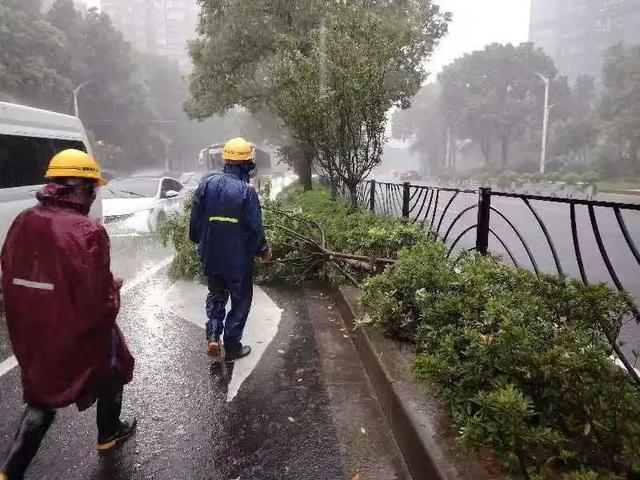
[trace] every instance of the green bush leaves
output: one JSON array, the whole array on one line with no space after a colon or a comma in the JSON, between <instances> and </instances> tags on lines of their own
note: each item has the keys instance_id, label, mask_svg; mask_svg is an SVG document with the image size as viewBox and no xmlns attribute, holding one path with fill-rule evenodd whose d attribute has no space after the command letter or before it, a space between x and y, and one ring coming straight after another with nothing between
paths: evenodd
<instances>
[{"instance_id":1,"label":"green bush leaves","mask_svg":"<svg viewBox=\"0 0 640 480\"><path fill-rule=\"evenodd\" d=\"M397 267L365 282L362 304L368 317L396 337L414 342L420 351L413 368L416 378L437 386L454 422L460 430L460 446L467 451L486 453L499 460L506 471L520 474L526 478L556 478L550 472L574 472L572 478L609 478L614 474L629 478L640 458L640 400L631 383L610 361L611 348L603 331L615 339L629 311L627 299L603 285L588 286L565 277L541 276L505 266L493 258L467 254L453 261L445 260L442 246L427 242L402 251Z\"/></svg>"}]
</instances>

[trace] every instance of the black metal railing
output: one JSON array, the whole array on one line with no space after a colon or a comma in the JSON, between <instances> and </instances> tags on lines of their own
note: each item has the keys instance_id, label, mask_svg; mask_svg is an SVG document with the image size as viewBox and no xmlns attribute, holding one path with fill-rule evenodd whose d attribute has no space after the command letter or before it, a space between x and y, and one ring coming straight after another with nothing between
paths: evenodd
<instances>
[{"instance_id":1,"label":"black metal railing","mask_svg":"<svg viewBox=\"0 0 640 480\"><path fill-rule=\"evenodd\" d=\"M537 275L541 272L576 275L587 285L590 281L589 272L598 261L605 266L597 274L597 280L611 283L620 291L627 290L636 300L640 299L640 283L626 288L619 270L623 264L626 278L640 279L640 253L633 236L640 237L640 213L634 219L633 229L629 228L625 215L640 212L640 204L553 197L493 191L491 188L467 189L378 182L371 180L360 184L357 197L360 206L380 214L405 218L413 223L420 223L430 232L448 244L448 256L460 249L475 250L484 255L493 250L501 250L518 267L531 268ZM569 206L568 219L545 219L540 209L553 210L562 206ZM618 257L626 248L628 258L616 266L611 251L612 246L606 244L616 235L621 238L614 247ZM605 217L611 211L616 222L609 221L604 230L598 217ZM586 207L588 223L578 221L578 211ZM566 233L551 232L565 227L567 220L570 226L570 245ZM585 260L586 237L593 237L592 248ZM564 249L557 248L558 235L562 236ZM640 321L640 312L634 304L635 317ZM532 237L539 237L535 246L531 244ZM504 213L505 205L510 209L511 213ZM518 202L516 204L504 204L509 200ZM574 268L566 268L574 262ZM553 214L558 217L559 210ZM605 271L609 278L604 278Z\"/></svg>"}]
</instances>

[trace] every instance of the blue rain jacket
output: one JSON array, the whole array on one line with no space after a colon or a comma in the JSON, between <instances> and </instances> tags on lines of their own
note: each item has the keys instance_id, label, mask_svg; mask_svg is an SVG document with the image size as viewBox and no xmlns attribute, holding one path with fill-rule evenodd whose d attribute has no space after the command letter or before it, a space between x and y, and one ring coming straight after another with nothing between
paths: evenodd
<instances>
[{"instance_id":1,"label":"blue rain jacket","mask_svg":"<svg viewBox=\"0 0 640 480\"><path fill-rule=\"evenodd\" d=\"M249 183L249 166L241 164L226 164L222 174L216 174L204 179L196 191L190 217L190 240L198 245L198 252L203 263L206 276L221 274L244 276L253 274L254 257L263 252L267 247L258 195L254 188Z\"/></svg>"}]
</instances>

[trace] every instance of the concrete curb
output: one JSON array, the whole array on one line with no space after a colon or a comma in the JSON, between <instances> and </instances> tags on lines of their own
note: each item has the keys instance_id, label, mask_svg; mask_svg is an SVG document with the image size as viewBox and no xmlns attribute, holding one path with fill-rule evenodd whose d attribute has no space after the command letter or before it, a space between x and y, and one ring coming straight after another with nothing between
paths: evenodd
<instances>
[{"instance_id":1,"label":"concrete curb","mask_svg":"<svg viewBox=\"0 0 640 480\"><path fill-rule=\"evenodd\" d=\"M432 402L421 387L414 382L410 373L410 363L406 362L407 354L397 355L398 349L397 343L384 338L379 332L370 329L354 328L354 320L358 317L357 306L360 291L353 288L343 287L336 291L336 301L378 398L381 407L414 480L486 480L500 478L489 474L479 462L460 456L453 447L453 439L455 435L450 426L446 416L435 400Z\"/></svg>"}]
</instances>

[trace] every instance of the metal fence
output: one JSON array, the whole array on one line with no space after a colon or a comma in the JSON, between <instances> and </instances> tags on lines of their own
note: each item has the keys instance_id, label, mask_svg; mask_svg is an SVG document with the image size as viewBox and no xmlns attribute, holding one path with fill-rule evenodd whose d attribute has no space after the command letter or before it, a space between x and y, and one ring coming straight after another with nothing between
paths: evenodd
<instances>
[{"instance_id":1,"label":"metal fence","mask_svg":"<svg viewBox=\"0 0 640 480\"><path fill-rule=\"evenodd\" d=\"M380 214L406 218L414 224L418 223L448 244L448 256L459 250L475 250L483 254L493 251L507 256L516 267L531 268L537 275L542 272L575 275L587 284L592 280L609 282L619 290L628 290L636 299L640 298L640 254L634 238L640 238L640 204L552 197L494 191L490 188L466 189L377 182L372 180L361 184L357 193L360 206ZM631 229L624 217L633 216ZM640 313L634 305L635 318L640 321ZM630 283L625 289L625 279Z\"/></svg>"}]
</instances>

